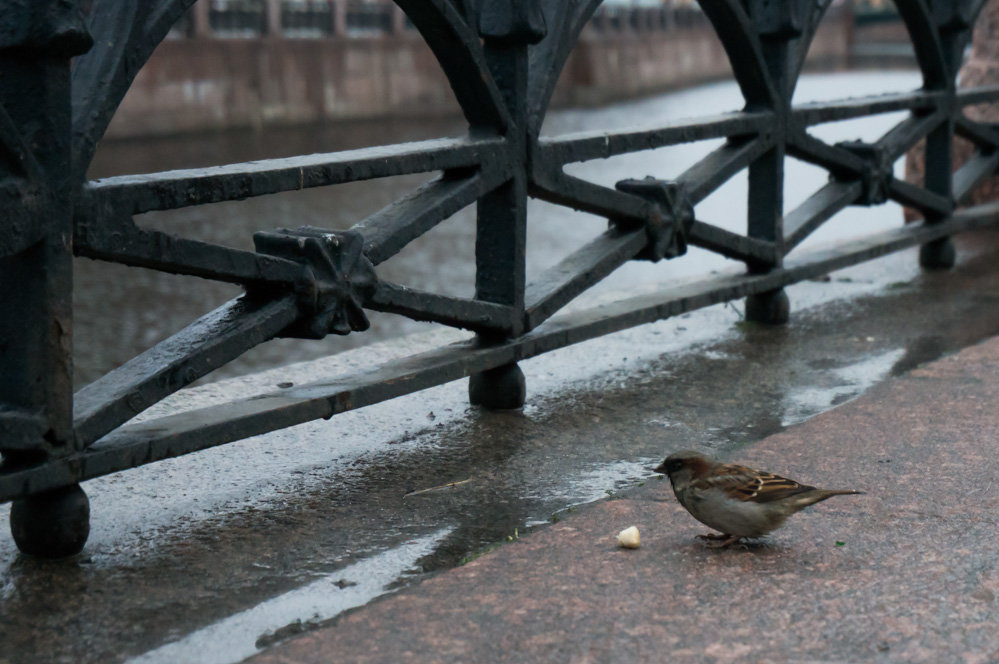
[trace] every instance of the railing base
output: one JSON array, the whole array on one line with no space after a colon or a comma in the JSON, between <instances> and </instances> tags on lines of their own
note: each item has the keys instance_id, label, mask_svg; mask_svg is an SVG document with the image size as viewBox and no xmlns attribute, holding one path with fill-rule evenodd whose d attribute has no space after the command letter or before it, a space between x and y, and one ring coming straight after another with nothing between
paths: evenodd
<instances>
[{"instance_id":1,"label":"railing base","mask_svg":"<svg viewBox=\"0 0 999 664\"><path fill-rule=\"evenodd\" d=\"M523 372L515 362L469 376L469 401L473 405L500 410L518 409L524 405L526 398L526 380Z\"/></svg>"},{"instance_id":2,"label":"railing base","mask_svg":"<svg viewBox=\"0 0 999 664\"><path fill-rule=\"evenodd\" d=\"M75 484L14 501L10 513L10 525L14 541L22 553L44 558L64 558L80 552L86 543L90 529L90 510L88 497L79 484Z\"/></svg>"},{"instance_id":3,"label":"railing base","mask_svg":"<svg viewBox=\"0 0 999 664\"><path fill-rule=\"evenodd\" d=\"M790 304L789 299L784 289L775 290L748 296L745 301L745 316L747 321L771 325L780 325L785 324L789 321L790 313Z\"/></svg>"},{"instance_id":4,"label":"railing base","mask_svg":"<svg viewBox=\"0 0 999 664\"><path fill-rule=\"evenodd\" d=\"M952 268L956 263L956 251L953 242L950 237L944 237L921 246L919 257L920 266L927 270L946 270Z\"/></svg>"}]
</instances>

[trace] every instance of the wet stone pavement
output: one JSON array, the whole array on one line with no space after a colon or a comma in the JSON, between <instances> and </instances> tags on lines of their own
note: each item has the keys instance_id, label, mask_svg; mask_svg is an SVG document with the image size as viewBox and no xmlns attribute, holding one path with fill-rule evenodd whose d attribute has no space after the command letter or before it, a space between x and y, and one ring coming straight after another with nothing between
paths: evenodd
<instances>
[{"instance_id":1,"label":"wet stone pavement","mask_svg":"<svg viewBox=\"0 0 999 664\"><path fill-rule=\"evenodd\" d=\"M994 338L879 385L861 398L728 456L758 468L770 469L825 486L864 488L867 495L835 498L792 517L784 528L759 540L722 550L705 547L694 535L706 531L675 502L667 480L655 480L592 506L452 571L343 617L336 624L291 641L250 660L255 664L317 664L321 662L564 662L635 663L811 662L832 663L881 662L982 664L999 661L999 554L996 550L999 460L999 338ZM643 532L641 549L626 550L616 547L614 533L633 524Z\"/></svg>"},{"instance_id":2,"label":"wet stone pavement","mask_svg":"<svg viewBox=\"0 0 999 664\"><path fill-rule=\"evenodd\" d=\"M786 328L764 328L740 322L740 304L723 305L593 341L523 363L529 388L528 405L518 412L488 412L467 406L464 380L359 411L86 483L93 510L93 535L82 555L56 564L18 556L6 529L0 536L0 662L237 662L300 632L316 630L369 601L475 559L481 552L536 529L547 533L575 518L574 508L630 491L653 475L650 469L668 450L694 446L750 461L759 441L776 433L797 441L796 425L932 361L999 334L999 237L993 232L959 238L959 266L947 273L920 273L912 250L790 288L794 319ZM434 333L226 383L207 385L162 404L161 409L185 409L287 381L300 382L360 367L451 340L455 333ZM642 519L678 521L673 504L642 500L603 523L613 531ZM807 436L794 463L775 466L813 480L834 475L807 454L810 449L834 450L842 443L831 437L813 447ZM690 540L697 525L686 524L640 556L674 551L701 559ZM830 554L791 549L809 559L813 574L799 577L815 584ZM738 564L745 574L767 575L767 554ZM775 557L803 535L780 535L772 544ZM846 504L829 506L835 514L848 514ZM858 535L824 534L825 541ZM776 456L755 456L774 467Z\"/></svg>"}]
</instances>

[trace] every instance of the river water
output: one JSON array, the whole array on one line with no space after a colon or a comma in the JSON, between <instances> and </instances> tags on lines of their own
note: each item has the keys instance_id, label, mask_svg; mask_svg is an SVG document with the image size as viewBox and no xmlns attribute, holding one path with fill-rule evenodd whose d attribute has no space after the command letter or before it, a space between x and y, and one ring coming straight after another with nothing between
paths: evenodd
<instances>
[{"instance_id":1,"label":"river water","mask_svg":"<svg viewBox=\"0 0 999 664\"><path fill-rule=\"evenodd\" d=\"M80 259L75 268L75 383L81 387L240 293L237 286ZM463 134L466 128L459 119L419 121L384 121L315 128L276 129L257 133L230 133L162 139L106 142L100 146L90 172L92 178L230 163L255 159L332 151ZM250 250L254 231L308 225L344 230L429 179L432 174L395 177L139 216L136 222L180 235ZM474 205L453 216L377 269L384 279L435 292L468 296L474 293ZM547 117L544 135L651 125L678 118L740 109L742 100L735 83L727 82L598 109L555 111ZM372 312L369 332L317 341L275 340L255 349L213 374L212 379L319 357L430 327L398 316ZM528 279L604 230L606 220L539 201L529 202L527 267ZM721 142L707 141L569 166L569 172L608 186L624 178L673 177ZM799 85L796 102L914 89L920 85L919 74L902 71L805 76ZM593 291L597 293L705 273L728 261L695 248L682 259L654 265L639 263L625 265ZM699 219L744 233L746 178L743 172L698 206ZM899 208L890 204L884 208L846 210L805 244L900 223ZM816 128L814 134L831 141L878 137L900 118L896 113ZM826 182L825 171L791 160L785 194L788 210Z\"/></svg>"}]
</instances>

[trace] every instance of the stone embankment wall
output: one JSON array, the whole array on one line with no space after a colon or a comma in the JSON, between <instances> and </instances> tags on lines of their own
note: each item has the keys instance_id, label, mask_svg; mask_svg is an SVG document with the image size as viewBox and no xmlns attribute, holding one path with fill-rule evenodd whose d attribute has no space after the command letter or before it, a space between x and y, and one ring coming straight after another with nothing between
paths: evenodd
<instances>
[{"instance_id":1,"label":"stone embankment wall","mask_svg":"<svg viewBox=\"0 0 999 664\"><path fill-rule=\"evenodd\" d=\"M230 32L226 39L206 28L208 15L200 13L201 21L163 42L139 74L109 128L107 136L118 138L358 119L455 115L459 109L437 62L416 31L406 27L399 14L387 14L383 34L350 34L341 29L321 38L293 38L274 29L249 38ZM593 106L732 76L724 49L703 15L693 10L668 15L656 10L637 17L598 15L586 29L565 67L553 102L558 106ZM826 69L846 66L850 38L845 12L834 10L828 15L810 51L810 65ZM904 28L896 23L893 36L904 42ZM864 38L859 29L853 38L859 43Z\"/></svg>"}]
</instances>

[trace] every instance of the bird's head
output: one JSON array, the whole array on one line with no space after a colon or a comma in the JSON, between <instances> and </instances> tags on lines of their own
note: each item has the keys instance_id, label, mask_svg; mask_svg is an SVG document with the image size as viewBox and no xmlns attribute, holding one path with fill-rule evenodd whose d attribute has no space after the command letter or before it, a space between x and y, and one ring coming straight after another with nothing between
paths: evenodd
<instances>
[{"instance_id":1,"label":"bird's head","mask_svg":"<svg viewBox=\"0 0 999 664\"><path fill-rule=\"evenodd\" d=\"M711 458L692 450L683 450L674 453L667 457L654 471L668 475L674 487L686 485L693 479L708 471L715 463Z\"/></svg>"}]
</instances>

